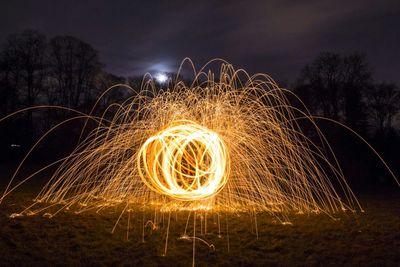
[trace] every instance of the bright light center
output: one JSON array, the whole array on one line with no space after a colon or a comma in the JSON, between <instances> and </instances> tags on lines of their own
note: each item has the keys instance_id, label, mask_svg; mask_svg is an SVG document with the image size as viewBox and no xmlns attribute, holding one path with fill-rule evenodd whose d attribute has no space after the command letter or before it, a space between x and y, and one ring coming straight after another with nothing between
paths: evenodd
<instances>
[{"instance_id":1,"label":"bright light center","mask_svg":"<svg viewBox=\"0 0 400 267\"><path fill-rule=\"evenodd\" d=\"M180 200L195 200L204 199L214 195L221 191L227 181L229 170L229 157L227 148L219 135L214 132L191 121L183 120L174 122L165 129L147 139L139 151L137 161L139 173L145 184L152 190L158 193Z\"/></svg>"},{"instance_id":2,"label":"bright light center","mask_svg":"<svg viewBox=\"0 0 400 267\"><path fill-rule=\"evenodd\" d=\"M167 75L163 73L158 73L160 74L157 74L155 78L156 78L157 82L161 83L165 83L168 79L168 76Z\"/></svg>"}]
</instances>

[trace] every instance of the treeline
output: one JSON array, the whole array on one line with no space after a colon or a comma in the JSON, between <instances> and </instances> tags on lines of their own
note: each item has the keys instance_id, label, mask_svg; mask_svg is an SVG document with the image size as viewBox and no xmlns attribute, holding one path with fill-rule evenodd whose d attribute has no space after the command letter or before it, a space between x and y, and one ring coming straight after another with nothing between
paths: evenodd
<instances>
[{"instance_id":1,"label":"treeline","mask_svg":"<svg viewBox=\"0 0 400 267\"><path fill-rule=\"evenodd\" d=\"M115 83L124 83L125 79L106 72L104 64L100 62L98 51L88 44L72 36L56 36L49 40L41 33L31 30L27 30L21 33L11 35L2 46L0 57L0 99L1 113L5 114L22 107L28 107L41 104L58 105L74 109L85 111L98 95L100 89Z\"/></svg>"},{"instance_id":2,"label":"treeline","mask_svg":"<svg viewBox=\"0 0 400 267\"><path fill-rule=\"evenodd\" d=\"M294 87L295 92L301 99L313 115L323 117L316 120L331 144L348 177L355 180L354 185L363 187L363 183L371 185L378 183L393 183L394 181L377 157L373 153L370 148L350 131L332 121L322 119L327 118L343 124L353 130L363 138L376 149L398 176L400 172L400 163L398 155L400 148L399 124L400 104L400 89L395 83L382 82L374 80L372 67L368 63L364 55L356 53L348 55L341 55L336 53L326 52L321 54L315 59L303 68Z\"/></svg>"},{"instance_id":3,"label":"treeline","mask_svg":"<svg viewBox=\"0 0 400 267\"><path fill-rule=\"evenodd\" d=\"M84 112L88 112L102 90L118 83L126 83L127 79L109 73L104 70L105 65L100 61L98 51L83 41L71 36L58 36L48 39L42 33L32 30L27 30L9 36L2 46L0 54L0 117L24 108L43 105L60 106ZM2 143L2 152L9 150L4 148L10 145L29 147L43 132L69 116L71 112L52 108L43 110L39 112L30 110L2 123L2 127L0 132ZM115 91L104 98L101 103L105 106L110 102L123 97L122 92Z\"/></svg>"},{"instance_id":4,"label":"treeline","mask_svg":"<svg viewBox=\"0 0 400 267\"><path fill-rule=\"evenodd\" d=\"M345 124L365 136L383 136L396 133L398 129L395 120L400 111L400 92L398 87L395 83L376 82L373 78L373 72L371 66L367 63L365 55L359 54L353 54L345 56L334 53L327 52L321 54L312 62L303 68L299 78L295 87L295 91L305 103L312 113L318 115L336 120Z\"/></svg>"},{"instance_id":5,"label":"treeline","mask_svg":"<svg viewBox=\"0 0 400 267\"><path fill-rule=\"evenodd\" d=\"M141 78L120 77L105 71L105 65L101 62L98 51L89 44L72 36L57 36L49 39L38 31L27 30L9 36L2 46L0 53L0 118L19 109L42 105L61 106L87 113L99 96L106 88L119 83L128 84L136 88L140 86ZM350 127L375 146L379 152L394 166L399 166L397 152L400 147L399 127L400 99L399 87L393 83L378 82L374 80L372 67L368 63L365 56L361 54L342 55L334 53L323 53L304 67L292 88L305 104L312 114L334 120ZM67 118L71 117L71 113L65 110L45 109L39 112L30 110L17 116L13 119L2 122L0 134L2 154L7 156L11 144L27 148L48 129ZM351 165L350 169L357 169L357 163L361 166L377 161L359 157L362 146L356 147L357 141L348 137L349 133L329 122L316 121L333 144L338 147L335 151L344 151L344 166ZM122 100L127 97L125 90L116 90L102 98L99 110L113 102ZM63 145L67 147L66 142L73 139L74 131L79 131L79 122L71 122L69 130L59 127L65 133L58 135L65 139ZM56 140L53 144L55 150L59 149L60 141ZM354 163L348 159L352 157L360 158Z\"/></svg>"}]
</instances>

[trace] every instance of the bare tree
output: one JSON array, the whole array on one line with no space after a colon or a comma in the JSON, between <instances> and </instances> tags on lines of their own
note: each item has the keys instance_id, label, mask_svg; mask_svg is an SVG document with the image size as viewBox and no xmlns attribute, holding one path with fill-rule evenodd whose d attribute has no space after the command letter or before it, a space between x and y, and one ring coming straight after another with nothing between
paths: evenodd
<instances>
[{"instance_id":1,"label":"bare tree","mask_svg":"<svg viewBox=\"0 0 400 267\"><path fill-rule=\"evenodd\" d=\"M40 94L43 90L43 81L45 77L47 68L46 63L46 37L37 31L30 30L26 30L20 33L12 35L7 39L4 45L1 57L1 73L2 93L7 98L6 102L10 109L5 112L9 112L16 109L17 106L28 107L38 104ZM33 138L34 131L32 115L32 111L28 111L26 117L27 127L24 132L28 142Z\"/></svg>"},{"instance_id":2,"label":"bare tree","mask_svg":"<svg viewBox=\"0 0 400 267\"><path fill-rule=\"evenodd\" d=\"M297 92L300 96L306 97L311 99L304 99L305 102L309 104L312 112L326 117L345 122L350 126L359 129L363 127L364 123L364 108L362 98L365 91L371 83L371 72L364 56L359 54L355 54L343 57L335 53L326 52L321 54L310 64L303 69L298 81Z\"/></svg>"},{"instance_id":3,"label":"bare tree","mask_svg":"<svg viewBox=\"0 0 400 267\"><path fill-rule=\"evenodd\" d=\"M46 72L46 64L45 60L46 50L46 37L37 31L30 30L26 30L21 33L10 36L6 43L3 53L4 53L5 61L10 65L10 73L15 87L24 97L23 101L25 105L30 106L34 105L40 92L42 89L43 82Z\"/></svg>"},{"instance_id":4,"label":"bare tree","mask_svg":"<svg viewBox=\"0 0 400 267\"><path fill-rule=\"evenodd\" d=\"M354 54L343 58L343 83L342 92L344 101L343 106L345 121L348 125L353 127L357 130L364 130L366 127L366 114L363 99L364 95L366 94L372 83L372 73L369 66L366 61L365 56L361 54Z\"/></svg>"},{"instance_id":5,"label":"bare tree","mask_svg":"<svg viewBox=\"0 0 400 267\"><path fill-rule=\"evenodd\" d=\"M18 95L16 91L17 86L16 88L15 84L17 84L19 80L19 71L13 73L15 64L11 60L11 59L7 57L6 53L2 52L0 59L0 115L4 115L16 109L16 107L18 100Z\"/></svg>"},{"instance_id":6,"label":"bare tree","mask_svg":"<svg viewBox=\"0 0 400 267\"><path fill-rule=\"evenodd\" d=\"M69 36L57 36L50 40L49 58L52 78L56 81L57 91L59 98L60 104L71 108L78 109L87 100L94 82L97 74L101 71L102 65L99 61L98 52L90 45L76 38Z\"/></svg>"},{"instance_id":7,"label":"bare tree","mask_svg":"<svg viewBox=\"0 0 400 267\"><path fill-rule=\"evenodd\" d=\"M327 117L338 119L339 117L340 95L339 96L343 69L342 68L342 59L338 54L326 52L320 55L310 64L307 65L302 71L299 81L299 86L308 91L307 95L314 98L312 102L314 106L311 107L313 111Z\"/></svg>"},{"instance_id":8,"label":"bare tree","mask_svg":"<svg viewBox=\"0 0 400 267\"><path fill-rule=\"evenodd\" d=\"M371 119L370 122L371 127L374 129L377 135L383 135L394 129L393 128L393 119L400 111L400 90L395 84L391 83L383 83L372 86L368 91L365 97L366 106Z\"/></svg>"},{"instance_id":9,"label":"bare tree","mask_svg":"<svg viewBox=\"0 0 400 267\"><path fill-rule=\"evenodd\" d=\"M8 85L13 87L16 91L24 97L21 100L25 105L30 106L34 105L37 98L42 88L43 82L46 72L46 64L45 60L46 48L46 37L37 31L29 30L22 31L22 33L11 35L6 42L2 54L2 60L4 80Z\"/></svg>"}]
</instances>

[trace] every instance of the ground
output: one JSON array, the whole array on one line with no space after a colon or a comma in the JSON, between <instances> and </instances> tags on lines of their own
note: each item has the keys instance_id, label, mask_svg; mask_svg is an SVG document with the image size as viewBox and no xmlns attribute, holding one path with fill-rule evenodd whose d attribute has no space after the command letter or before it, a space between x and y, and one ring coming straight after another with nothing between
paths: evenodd
<instances>
[{"instance_id":1,"label":"ground","mask_svg":"<svg viewBox=\"0 0 400 267\"><path fill-rule=\"evenodd\" d=\"M208 227L207 234L201 234L199 224L196 229L198 236L215 246L215 251L200 241L196 242L195 266L329 266L397 266L400 262L400 189L358 195L366 213L342 213L334 215L334 219L323 214L291 215L291 224L283 225L268 214L257 214L258 239L255 232L254 218L245 214L220 215L221 235L219 238L216 214L209 214L207 219ZM143 241L143 217L150 218L153 214L133 211L130 217L129 236L127 237L128 216L123 216L113 235L111 231L120 213L120 209L107 210L99 213L91 212L76 214L71 211L65 211L52 218L47 218L41 215L10 218L11 214L30 204L38 188L34 186L28 186L14 193L0 205L0 265L33 266L55 265L138 266L192 266L192 241L178 238L183 234L186 222L185 215L171 215L171 219L167 255L163 256L165 246L167 214L164 214L164 222L158 229L152 230L151 225L147 224ZM188 229L188 234L193 230L192 219ZM196 224L202 223L199 217Z\"/></svg>"}]
</instances>

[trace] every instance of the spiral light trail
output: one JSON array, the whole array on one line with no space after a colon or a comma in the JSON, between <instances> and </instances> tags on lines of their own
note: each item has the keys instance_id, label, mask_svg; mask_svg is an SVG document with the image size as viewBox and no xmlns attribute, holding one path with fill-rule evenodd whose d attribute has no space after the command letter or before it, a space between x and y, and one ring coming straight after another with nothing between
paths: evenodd
<instances>
[{"instance_id":1,"label":"spiral light trail","mask_svg":"<svg viewBox=\"0 0 400 267\"><path fill-rule=\"evenodd\" d=\"M229 170L229 160L227 148L217 134L204 127L190 121L176 121L155 135L148 138L139 151L138 156L138 168L140 176L145 184L155 192L169 196L179 200L193 200L204 199L216 194L223 188L227 181Z\"/></svg>"}]
</instances>

